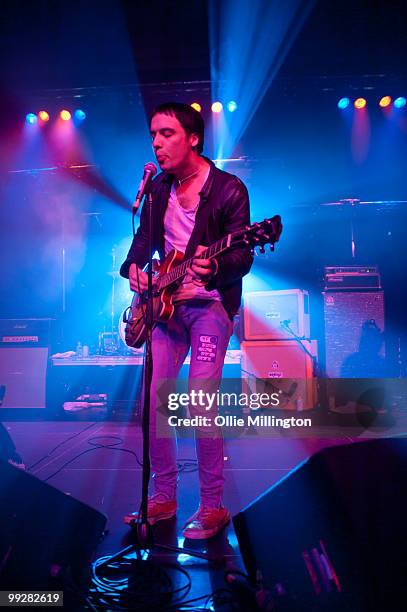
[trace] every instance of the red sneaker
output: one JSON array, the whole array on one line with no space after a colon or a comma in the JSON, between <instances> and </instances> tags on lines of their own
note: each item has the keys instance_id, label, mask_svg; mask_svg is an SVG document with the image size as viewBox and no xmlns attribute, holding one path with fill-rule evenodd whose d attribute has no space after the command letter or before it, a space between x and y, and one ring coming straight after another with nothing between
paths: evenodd
<instances>
[{"instance_id":1,"label":"red sneaker","mask_svg":"<svg viewBox=\"0 0 407 612\"><path fill-rule=\"evenodd\" d=\"M187 522L184 528L183 533L184 537L190 539L205 539L213 537L219 533L230 520L230 514L226 508L218 508L202 507L200 506L197 511Z\"/></svg>"},{"instance_id":2,"label":"red sneaker","mask_svg":"<svg viewBox=\"0 0 407 612\"><path fill-rule=\"evenodd\" d=\"M168 500L164 499L159 495L154 495L148 498L148 507L147 516L149 524L153 525L158 522L164 520L169 519L176 515L177 508L177 504L176 500ZM124 523L131 525L138 521L140 513L138 511L129 513L124 516Z\"/></svg>"}]
</instances>

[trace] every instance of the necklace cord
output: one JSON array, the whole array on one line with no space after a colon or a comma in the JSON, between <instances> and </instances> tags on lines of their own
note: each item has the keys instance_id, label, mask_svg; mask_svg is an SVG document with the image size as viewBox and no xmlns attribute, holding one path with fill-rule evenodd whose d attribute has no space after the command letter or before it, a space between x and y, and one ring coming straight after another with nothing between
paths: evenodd
<instances>
[{"instance_id":1,"label":"necklace cord","mask_svg":"<svg viewBox=\"0 0 407 612\"><path fill-rule=\"evenodd\" d=\"M178 186L180 186L189 179L195 176L199 173L200 169L199 169L194 172L186 177L185 177L181 179L176 179Z\"/></svg>"}]
</instances>

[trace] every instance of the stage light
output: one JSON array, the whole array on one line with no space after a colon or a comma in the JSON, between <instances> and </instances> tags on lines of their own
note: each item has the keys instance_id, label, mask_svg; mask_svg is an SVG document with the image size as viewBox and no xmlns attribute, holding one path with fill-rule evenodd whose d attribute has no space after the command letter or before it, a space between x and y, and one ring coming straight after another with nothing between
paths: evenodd
<instances>
[{"instance_id":1,"label":"stage light","mask_svg":"<svg viewBox=\"0 0 407 612\"><path fill-rule=\"evenodd\" d=\"M404 97L398 97L394 102L394 107L399 108L401 108L405 106L406 104L406 98Z\"/></svg>"},{"instance_id":2,"label":"stage light","mask_svg":"<svg viewBox=\"0 0 407 612\"><path fill-rule=\"evenodd\" d=\"M344 97L339 100L337 105L339 109L344 110L342 109L346 109L349 106L350 102L349 98L348 97Z\"/></svg>"},{"instance_id":3,"label":"stage light","mask_svg":"<svg viewBox=\"0 0 407 612\"><path fill-rule=\"evenodd\" d=\"M379 104L379 106L383 108L389 107L393 99L389 96L384 96L380 99Z\"/></svg>"},{"instance_id":4,"label":"stage light","mask_svg":"<svg viewBox=\"0 0 407 612\"><path fill-rule=\"evenodd\" d=\"M223 110L223 106L221 102L217 101L212 104L211 109L213 113L219 113Z\"/></svg>"},{"instance_id":5,"label":"stage light","mask_svg":"<svg viewBox=\"0 0 407 612\"><path fill-rule=\"evenodd\" d=\"M37 123L37 116L33 113L28 113L25 119L27 124L32 125Z\"/></svg>"},{"instance_id":6,"label":"stage light","mask_svg":"<svg viewBox=\"0 0 407 612\"><path fill-rule=\"evenodd\" d=\"M195 102L191 104L191 107L195 109L196 111L201 112L202 108L200 104L196 102Z\"/></svg>"},{"instance_id":7,"label":"stage light","mask_svg":"<svg viewBox=\"0 0 407 612\"><path fill-rule=\"evenodd\" d=\"M365 98L357 98L354 102L354 107L359 110L365 108L367 103Z\"/></svg>"},{"instance_id":8,"label":"stage light","mask_svg":"<svg viewBox=\"0 0 407 612\"><path fill-rule=\"evenodd\" d=\"M74 119L78 122L82 122L86 118L86 114L83 110L79 109L76 109L74 113Z\"/></svg>"},{"instance_id":9,"label":"stage light","mask_svg":"<svg viewBox=\"0 0 407 612\"><path fill-rule=\"evenodd\" d=\"M65 121L69 121L71 118L71 113L67 110L64 109L63 111L62 109L59 115L61 119L61 120Z\"/></svg>"},{"instance_id":10,"label":"stage light","mask_svg":"<svg viewBox=\"0 0 407 612\"><path fill-rule=\"evenodd\" d=\"M232 100L228 102L227 107L227 108L229 112L234 112L237 108L237 103L233 100Z\"/></svg>"},{"instance_id":11,"label":"stage light","mask_svg":"<svg viewBox=\"0 0 407 612\"><path fill-rule=\"evenodd\" d=\"M42 122L44 123L49 121L50 117L48 112L43 110L38 112L38 119Z\"/></svg>"}]
</instances>

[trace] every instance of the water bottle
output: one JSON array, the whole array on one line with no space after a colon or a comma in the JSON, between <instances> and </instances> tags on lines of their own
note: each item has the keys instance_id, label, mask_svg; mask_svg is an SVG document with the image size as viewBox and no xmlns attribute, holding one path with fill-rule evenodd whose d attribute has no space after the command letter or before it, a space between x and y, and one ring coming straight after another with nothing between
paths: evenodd
<instances>
[{"instance_id":1,"label":"water bottle","mask_svg":"<svg viewBox=\"0 0 407 612\"><path fill-rule=\"evenodd\" d=\"M78 341L76 347L76 357L81 358L83 357L83 349L82 345L80 341Z\"/></svg>"}]
</instances>

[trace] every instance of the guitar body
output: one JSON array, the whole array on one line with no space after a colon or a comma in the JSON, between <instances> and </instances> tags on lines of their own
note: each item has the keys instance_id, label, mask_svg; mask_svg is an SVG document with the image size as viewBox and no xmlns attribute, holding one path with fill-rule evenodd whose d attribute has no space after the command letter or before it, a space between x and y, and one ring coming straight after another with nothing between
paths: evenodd
<instances>
[{"instance_id":1,"label":"guitar body","mask_svg":"<svg viewBox=\"0 0 407 612\"><path fill-rule=\"evenodd\" d=\"M128 310L129 314L126 322L125 333L125 340L127 345L134 348L139 348L144 344L147 335L146 324L146 317L147 303L143 295L135 293L133 297L132 302ZM172 302L172 296L178 285L170 285L153 297L153 316L154 326L159 322L166 322L172 317L175 308ZM157 276L158 278L172 271L172 269L183 261L184 254L174 249L168 254L163 263L159 268Z\"/></svg>"}]
</instances>

